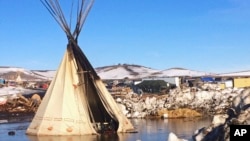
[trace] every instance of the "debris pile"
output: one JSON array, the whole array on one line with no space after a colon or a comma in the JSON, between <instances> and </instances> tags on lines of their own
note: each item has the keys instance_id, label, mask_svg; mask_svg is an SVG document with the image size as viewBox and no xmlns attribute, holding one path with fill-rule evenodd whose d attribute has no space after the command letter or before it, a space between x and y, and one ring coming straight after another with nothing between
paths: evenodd
<instances>
[{"instance_id":1,"label":"debris pile","mask_svg":"<svg viewBox=\"0 0 250 141\"><path fill-rule=\"evenodd\" d=\"M167 94L162 95L150 94L144 94L140 95L136 94L128 94L124 97L115 97L116 101L119 105L122 111L127 117L132 118L144 118L148 116L167 117L191 117L205 115L226 114L228 108L232 107L232 102L234 98L241 94L245 90L242 88L233 88L221 89L216 85L205 85L199 88L194 87L180 88L173 89Z\"/></svg>"},{"instance_id":2,"label":"debris pile","mask_svg":"<svg viewBox=\"0 0 250 141\"><path fill-rule=\"evenodd\" d=\"M159 95L161 94L136 94L131 92L130 89L119 90L119 92L124 92L127 94L112 94L117 103L124 114L129 118L137 118L156 117L169 118L190 117L194 117L206 115L226 114L228 109L232 107L237 101L241 101L240 95L246 95L247 88L230 88L222 89L217 86L219 85L207 84L197 87L185 87L172 89L168 94ZM40 95L35 95L31 97L27 98L22 95L18 94L15 94L3 97L0 97L0 112L35 112L37 109L41 101ZM239 107L235 108L239 111ZM113 90L118 92L118 89Z\"/></svg>"},{"instance_id":3,"label":"debris pile","mask_svg":"<svg viewBox=\"0 0 250 141\"><path fill-rule=\"evenodd\" d=\"M193 139L196 141L201 141L222 140L229 141L230 135L230 125L249 125L250 123L250 88L249 88L247 89L246 89L240 94L233 98L232 104L231 108L228 109L226 114L221 114L215 115L212 122L210 126L202 128L194 132Z\"/></svg>"},{"instance_id":4,"label":"debris pile","mask_svg":"<svg viewBox=\"0 0 250 141\"><path fill-rule=\"evenodd\" d=\"M110 89L108 89L111 95L116 96L125 96L125 95L133 93L133 90L129 87L113 87Z\"/></svg>"},{"instance_id":5,"label":"debris pile","mask_svg":"<svg viewBox=\"0 0 250 141\"><path fill-rule=\"evenodd\" d=\"M33 94L31 98L27 98L25 97L21 94L18 94L9 96L1 97L0 98L0 112L5 113L10 113L27 112L35 112L37 109L41 101L41 97L37 94Z\"/></svg>"}]
</instances>

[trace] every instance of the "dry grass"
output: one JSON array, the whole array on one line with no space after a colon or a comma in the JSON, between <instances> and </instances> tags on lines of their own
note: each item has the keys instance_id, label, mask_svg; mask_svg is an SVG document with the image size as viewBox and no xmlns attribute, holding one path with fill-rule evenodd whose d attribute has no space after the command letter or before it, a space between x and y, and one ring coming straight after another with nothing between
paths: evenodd
<instances>
[{"instance_id":1,"label":"dry grass","mask_svg":"<svg viewBox=\"0 0 250 141\"><path fill-rule=\"evenodd\" d=\"M170 118L177 118L192 117L199 117L203 115L198 112L194 110L185 108L183 108L181 109L172 110L162 109L157 111L158 115L161 117L165 114L167 114L167 117Z\"/></svg>"}]
</instances>

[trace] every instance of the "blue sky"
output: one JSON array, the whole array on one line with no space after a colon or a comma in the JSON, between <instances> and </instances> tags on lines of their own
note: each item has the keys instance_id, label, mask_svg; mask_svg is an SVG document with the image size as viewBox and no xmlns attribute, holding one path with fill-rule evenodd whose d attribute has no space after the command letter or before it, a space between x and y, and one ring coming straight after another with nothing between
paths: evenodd
<instances>
[{"instance_id":1,"label":"blue sky","mask_svg":"<svg viewBox=\"0 0 250 141\"><path fill-rule=\"evenodd\" d=\"M162 70L174 67L180 67L195 70L213 72L217 73L250 70L250 0L135 0L96 0L88 16L79 38L79 44L86 55L94 67L98 67L110 65L115 65L120 63L135 64ZM0 66L10 66L23 67L29 69L45 69L54 70L58 67L66 49L67 40L65 34L43 6L39 0L0 0Z\"/></svg>"}]
</instances>

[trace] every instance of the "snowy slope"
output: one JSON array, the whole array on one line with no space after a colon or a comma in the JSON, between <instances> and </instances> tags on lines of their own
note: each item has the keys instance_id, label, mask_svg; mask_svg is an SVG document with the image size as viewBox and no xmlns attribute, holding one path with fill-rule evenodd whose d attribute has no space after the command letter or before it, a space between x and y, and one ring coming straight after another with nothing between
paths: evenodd
<instances>
[{"instance_id":1,"label":"snowy slope","mask_svg":"<svg viewBox=\"0 0 250 141\"><path fill-rule=\"evenodd\" d=\"M0 65L0 78L3 78L7 80L14 80L14 82L19 74L20 76L22 81L35 81L50 80L54 77L55 73L55 71L34 71L18 67L5 67L7 66L1 67Z\"/></svg>"},{"instance_id":2,"label":"snowy slope","mask_svg":"<svg viewBox=\"0 0 250 141\"><path fill-rule=\"evenodd\" d=\"M162 70L153 69L151 68L138 65L124 64L120 64L122 65L115 65L109 66L99 67L95 69L97 73L101 78L102 79L122 79L126 78L133 79L138 79L148 77L164 77L185 76L189 76L193 77L200 76L250 76L250 71L245 71L230 73L214 74L214 73L198 71L181 68L173 68ZM25 80L51 80L55 76L56 72L55 70L28 70L23 68L13 67L1 67L0 65L0 78L3 77L3 78L7 76L12 75L17 76L18 72L20 74L22 79Z\"/></svg>"},{"instance_id":3,"label":"snowy slope","mask_svg":"<svg viewBox=\"0 0 250 141\"><path fill-rule=\"evenodd\" d=\"M45 77L50 80L53 80L51 79L55 76L56 72L55 70L32 70L33 73L37 75L39 75L43 77Z\"/></svg>"},{"instance_id":4,"label":"snowy slope","mask_svg":"<svg viewBox=\"0 0 250 141\"><path fill-rule=\"evenodd\" d=\"M246 76L250 76L250 70L248 71L244 71L236 72L226 73L218 74L217 76L231 77L235 76L239 76L243 77Z\"/></svg>"},{"instance_id":5,"label":"snowy slope","mask_svg":"<svg viewBox=\"0 0 250 141\"><path fill-rule=\"evenodd\" d=\"M213 75L212 73L197 71L191 70L180 68L170 68L172 69L168 69L161 71L151 74L151 77L168 77L183 76L188 76L193 77L204 76Z\"/></svg>"},{"instance_id":6,"label":"snowy slope","mask_svg":"<svg viewBox=\"0 0 250 141\"><path fill-rule=\"evenodd\" d=\"M150 74L153 73L160 71L158 70L157 70L141 66L137 65L132 65L122 64L124 65L120 65L108 66L104 67L96 68L96 70L98 74L101 78L102 79L125 79L123 78L136 79L146 77Z\"/></svg>"},{"instance_id":7,"label":"snowy slope","mask_svg":"<svg viewBox=\"0 0 250 141\"><path fill-rule=\"evenodd\" d=\"M25 68L13 67L0 67L0 74L2 74L10 72L22 72L26 74L31 74L33 73L29 70L23 69Z\"/></svg>"}]
</instances>

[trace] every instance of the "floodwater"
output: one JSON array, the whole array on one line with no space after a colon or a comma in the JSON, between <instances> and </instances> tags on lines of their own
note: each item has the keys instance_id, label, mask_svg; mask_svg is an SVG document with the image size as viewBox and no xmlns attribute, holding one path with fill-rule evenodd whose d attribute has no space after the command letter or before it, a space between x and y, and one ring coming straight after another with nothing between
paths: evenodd
<instances>
[{"instance_id":1,"label":"floodwater","mask_svg":"<svg viewBox=\"0 0 250 141\"><path fill-rule=\"evenodd\" d=\"M28 117L20 122L15 121L10 123L0 123L0 141L167 141L169 132L175 133L178 137L186 139L192 141L192 136L195 130L208 126L211 122L211 118L191 118L169 119L131 119L132 124L134 125L138 132L139 133L128 133L110 134L98 135L76 136L44 136L46 137L29 136L25 135L25 132L30 123L30 119ZM9 131L14 131L16 135L8 135ZM2 120L2 122L8 122L3 120Z\"/></svg>"}]
</instances>

